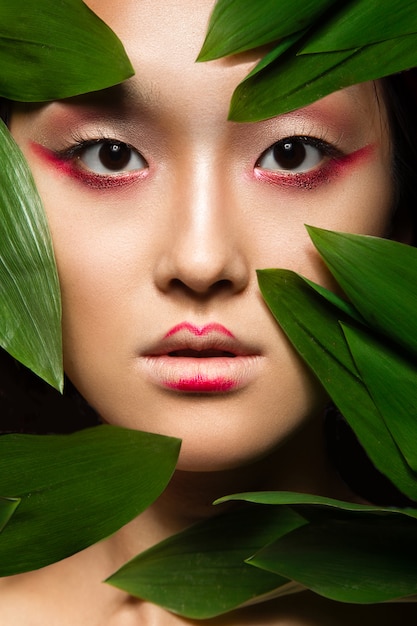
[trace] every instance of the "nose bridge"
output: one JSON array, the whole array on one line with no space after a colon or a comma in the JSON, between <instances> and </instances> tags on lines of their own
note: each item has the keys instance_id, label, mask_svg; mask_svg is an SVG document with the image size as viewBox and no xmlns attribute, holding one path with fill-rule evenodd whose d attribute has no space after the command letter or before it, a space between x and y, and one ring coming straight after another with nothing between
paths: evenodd
<instances>
[{"instance_id":1,"label":"nose bridge","mask_svg":"<svg viewBox=\"0 0 417 626\"><path fill-rule=\"evenodd\" d=\"M194 167L187 169L190 174L189 182L183 194L183 208L186 226L181 233L184 245L190 245L194 252L194 262L209 260L213 263L221 264L226 248L224 244L228 221L232 217L225 208L228 196L228 191L226 182L222 175L219 160L215 159L208 154L200 155L198 159L194 159Z\"/></svg>"},{"instance_id":2,"label":"nose bridge","mask_svg":"<svg viewBox=\"0 0 417 626\"><path fill-rule=\"evenodd\" d=\"M233 189L224 170L225 165L217 150L199 147L194 153L183 159L177 169L178 175L175 180L175 191L169 201L173 227L172 247L164 255L160 275L165 286L174 281L179 281L195 292L203 293L217 283L233 285L235 289L241 289L246 280L247 269L236 241L237 237L236 218Z\"/></svg>"}]
</instances>

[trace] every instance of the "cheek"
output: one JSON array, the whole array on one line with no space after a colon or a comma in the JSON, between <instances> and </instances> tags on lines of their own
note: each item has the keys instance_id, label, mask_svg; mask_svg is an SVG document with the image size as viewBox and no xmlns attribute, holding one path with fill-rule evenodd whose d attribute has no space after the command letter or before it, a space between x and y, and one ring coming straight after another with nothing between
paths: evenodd
<instances>
[{"instance_id":1,"label":"cheek","mask_svg":"<svg viewBox=\"0 0 417 626\"><path fill-rule=\"evenodd\" d=\"M259 213L265 217L260 219L259 236L273 250L275 245L276 254L283 250L288 250L297 264L305 256L302 266L311 259L305 228L305 224L332 230L379 236L387 236L391 228L395 195L391 169L386 159L377 156L368 156L368 162L356 167L350 167L334 179L326 180L315 189L307 190L272 186L260 188L256 203L263 207Z\"/></svg>"}]
</instances>

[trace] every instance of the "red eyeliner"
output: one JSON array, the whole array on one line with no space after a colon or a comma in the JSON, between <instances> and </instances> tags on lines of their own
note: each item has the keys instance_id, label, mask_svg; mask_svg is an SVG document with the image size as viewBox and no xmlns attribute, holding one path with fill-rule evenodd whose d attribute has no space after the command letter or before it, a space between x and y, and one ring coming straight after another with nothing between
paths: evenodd
<instances>
[{"instance_id":1,"label":"red eyeliner","mask_svg":"<svg viewBox=\"0 0 417 626\"><path fill-rule=\"evenodd\" d=\"M292 187L309 190L313 189L323 184L327 184L333 180L370 157L374 152L375 146L371 144L357 150L349 154L336 158L332 158L322 167L307 172L291 173L286 174L281 172L270 170L264 170L260 168L255 168L255 175L257 179L273 184L286 187Z\"/></svg>"},{"instance_id":2,"label":"red eyeliner","mask_svg":"<svg viewBox=\"0 0 417 626\"><path fill-rule=\"evenodd\" d=\"M130 172L111 175L96 174L87 170L74 166L74 161L76 157L69 158L53 151L35 142L31 142L30 146L35 155L52 167L61 174L72 178L92 188L99 189L107 189L130 185L139 179L146 177L149 174L147 169Z\"/></svg>"}]
</instances>

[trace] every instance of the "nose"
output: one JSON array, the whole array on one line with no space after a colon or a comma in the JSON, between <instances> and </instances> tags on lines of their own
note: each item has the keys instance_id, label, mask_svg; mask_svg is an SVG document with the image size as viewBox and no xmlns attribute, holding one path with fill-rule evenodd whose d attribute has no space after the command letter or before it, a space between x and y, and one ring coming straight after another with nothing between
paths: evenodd
<instances>
[{"instance_id":1,"label":"nose","mask_svg":"<svg viewBox=\"0 0 417 626\"><path fill-rule=\"evenodd\" d=\"M237 293L245 289L250 280L251 271L239 217L239 211L234 193L224 174L203 160L199 165L194 164L193 172L188 167L179 181L175 184L166 209L169 214L167 222L170 226L170 236L167 244L159 256L156 269L156 283L159 289L165 292L173 289L186 291L202 297L219 292Z\"/></svg>"}]
</instances>

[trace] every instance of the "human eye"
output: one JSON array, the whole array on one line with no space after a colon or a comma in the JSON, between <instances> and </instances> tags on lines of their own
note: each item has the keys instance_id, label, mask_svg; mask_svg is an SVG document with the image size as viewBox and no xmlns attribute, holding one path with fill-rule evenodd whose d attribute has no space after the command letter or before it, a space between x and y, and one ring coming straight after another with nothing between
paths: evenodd
<instances>
[{"instance_id":1,"label":"human eye","mask_svg":"<svg viewBox=\"0 0 417 626\"><path fill-rule=\"evenodd\" d=\"M101 139L97 140L82 141L68 150L62 156L67 160L71 160L76 168L80 170L86 170L91 173L101 176L121 175L126 173L139 171L147 169L148 165L143 156L131 146L124 142L112 139Z\"/></svg>"},{"instance_id":2,"label":"human eye","mask_svg":"<svg viewBox=\"0 0 417 626\"><path fill-rule=\"evenodd\" d=\"M92 188L105 189L129 185L146 177L149 172L149 164L139 151L126 142L110 138L84 138L80 136L71 135L71 144L66 144L64 148L52 149L36 142L32 142L32 148L37 155L60 172Z\"/></svg>"},{"instance_id":3,"label":"human eye","mask_svg":"<svg viewBox=\"0 0 417 626\"><path fill-rule=\"evenodd\" d=\"M262 154L256 163L256 169L285 174L300 174L307 173L318 168L326 163L330 158L340 156L340 152L336 148L324 141L315 137L301 136L291 136L282 139L275 143Z\"/></svg>"}]
</instances>

